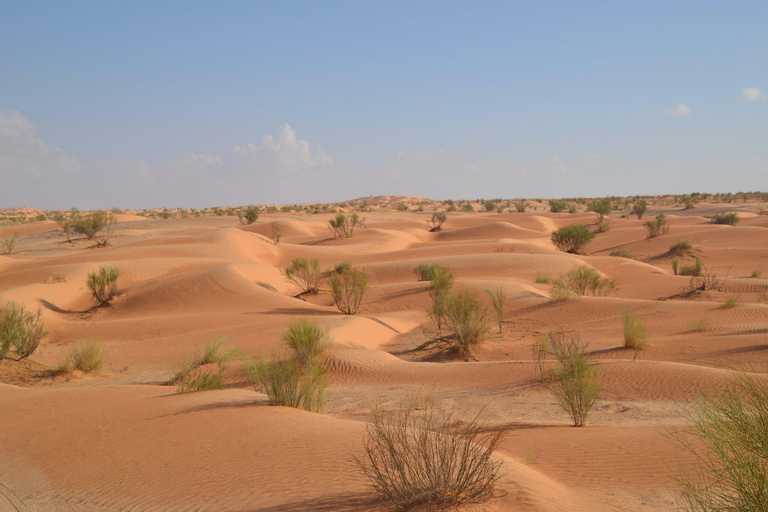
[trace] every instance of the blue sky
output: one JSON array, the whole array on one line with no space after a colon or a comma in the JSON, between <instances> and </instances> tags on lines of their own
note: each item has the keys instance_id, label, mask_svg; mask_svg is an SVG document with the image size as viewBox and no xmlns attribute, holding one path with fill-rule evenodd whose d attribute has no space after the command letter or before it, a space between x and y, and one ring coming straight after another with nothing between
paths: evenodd
<instances>
[{"instance_id":1,"label":"blue sky","mask_svg":"<svg viewBox=\"0 0 768 512\"><path fill-rule=\"evenodd\" d=\"M0 206L83 207L142 207L320 201L384 194L422 195L436 198L562 196L768 189L768 65L768 2L70 2L0 1Z\"/></svg>"}]
</instances>

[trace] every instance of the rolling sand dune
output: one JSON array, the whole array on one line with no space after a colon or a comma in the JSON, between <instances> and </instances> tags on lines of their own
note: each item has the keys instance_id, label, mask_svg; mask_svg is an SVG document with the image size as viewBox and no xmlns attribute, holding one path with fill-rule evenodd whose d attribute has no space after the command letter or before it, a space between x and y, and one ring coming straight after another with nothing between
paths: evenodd
<instances>
[{"instance_id":1,"label":"rolling sand dune","mask_svg":"<svg viewBox=\"0 0 768 512\"><path fill-rule=\"evenodd\" d=\"M768 362L768 219L745 214L737 227L713 225L705 215L722 207L699 204L696 211L667 210L670 234L649 239L643 221L613 213L606 218L610 230L597 234L584 256L559 252L550 241L550 232L572 222L597 227L594 213L545 213L542 204L530 213L450 213L442 231L428 232L428 213L394 211L402 197L382 196L361 201L389 205L365 214L366 222L350 239L332 239L327 223L332 214L263 214L256 223L241 227L236 218L147 219L133 214L118 214L118 228L108 247L96 248L83 239L66 244L55 223L46 221L0 228L0 237L19 235L18 251L0 257L0 305L11 300L40 311L49 335L44 346L28 360L0 362L0 510L50 511L143 510L230 510L234 511L393 510L378 499L352 457L362 455L367 421L375 403L393 407L407 394L427 388L440 403L455 407L463 419L482 409L489 428L507 432L496 456L506 463L496 498L469 510L498 511L674 510L674 476L693 459L667 440L667 432L688 428L684 413L699 391L719 390L733 381L735 367L764 373ZM290 321L301 318L314 320L327 329L333 344L323 357L329 385L323 414L268 405L267 397L250 387L243 362L232 362L224 371L225 390L181 394L169 381L178 365L216 336L224 336L245 357L284 353L282 335ZM456 277L455 289L479 293L501 287L508 296L501 333L490 335L471 356L459 358L437 343L427 310L429 282L419 282L413 270L420 262L446 265ZM573 428L537 373L530 346L542 335L560 329L577 332L601 367L602 395L585 428ZM335 307L327 283L329 268L345 260L367 272L369 287L357 316L341 315ZM618 286L609 296L551 301L552 282L578 264L592 267ZM57 376L51 372L78 340L101 338L110 356L100 374ZM672 272L673 258L689 264L696 258L726 281L724 288L686 297L678 295L691 281ZM120 268L119 292L112 306L97 308L85 284L87 274L103 264ZM304 296L280 271L298 257L318 259L323 273L319 294ZM621 314L632 309L648 328L649 346L637 355L624 347ZM671 244L686 238L693 247L678 256L669 252ZM271 241L273 220L283 229L280 244ZM609 256L616 248L625 248L633 259ZM722 308L725 299L737 297L735 307Z\"/></svg>"}]
</instances>

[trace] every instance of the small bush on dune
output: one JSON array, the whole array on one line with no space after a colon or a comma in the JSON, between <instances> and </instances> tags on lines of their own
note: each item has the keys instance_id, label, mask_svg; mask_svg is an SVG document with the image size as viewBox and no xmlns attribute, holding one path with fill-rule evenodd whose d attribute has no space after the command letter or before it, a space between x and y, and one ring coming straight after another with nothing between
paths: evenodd
<instances>
[{"instance_id":1,"label":"small bush on dune","mask_svg":"<svg viewBox=\"0 0 768 512\"><path fill-rule=\"evenodd\" d=\"M738 223L740 219L737 213L718 213L712 217L712 222L716 224L723 224L732 226Z\"/></svg>"},{"instance_id":2,"label":"small bush on dune","mask_svg":"<svg viewBox=\"0 0 768 512\"><path fill-rule=\"evenodd\" d=\"M490 328L487 309L484 303L475 295L467 291L463 291L453 296L448 297L446 303L445 320L448 330L453 338L457 351L464 356L472 353L473 347L489 335Z\"/></svg>"},{"instance_id":3,"label":"small bush on dune","mask_svg":"<svg viewBox=\"0 0 768 512\"><path fill-rule=\"evenodd\" d=\"M561 406L570 416L575 427L581 427L586 424L589 413L594 406L600 395L600 389L598 378L600 373L599 366L591 363L585 353L585 346L578 344L568 345L568 348L559 355L554 375L555 383L551 389L553 394Z\"/></svg>"},{"instance_id":4,"label":"small bush on dune","mask_svg":"<svg viewBox=\"0 0 768 512\"><path fill-rule=\"evenodd\" d=\"M719 307L721 309L730 309L735 307L739 305L740 303L740 296L736 296L734 297L730 297L725 300Z\"/></svg>"},{"instance_id":5,"label":"small bush on dune","mask_svg":"<svg viewBox=\"0 0 768 512\"><path fill-rule=\"evenodd\" d=\"M283 339L287 346L293 350L295 359L305 368L309 368L313 363L319 354L326 350L329 345L327 333L314 321L304 319L292 322L283 336Z\"/></svg>"},{"instance_id":6,"label":"small bush on dune","mask_svg":"<svg viewBox=\"0 0 768 512\"><path fill-rule=\"evenodd\" d=\"M202 356L198 361L198 366L208 364L217 364L221 365L232 360L237 358L239 353L236 348L227 346L228 341L226 337L221 336L216 337L205 346Z\"/></svg>"},{"instance_id":7,"label":"small bush on dune","mask_svg":"<svg viewBox=\"0 0 768 512\"><path fill-rule=\"evenodd\" d=\"M693 264L686 264L679 266L677 271L677 275L686 276L701 276L703 272L703 263L697 256Z\"/></svg>"},{"instance_id":8,"label":"small bush on dune","mask_svg":"<svg viewBox=\"0 0 768 512\"><path fill-rule=\"evenodd\" d=\"M490 290L486 290L486 292L491 299L492 305L497 317L499 332L500 334L502 331L502 327L504 311L504 308L507 297L501 286L495 291Z\"/></svg>"},{"instance_id":9,"label":"small bush on dune","mask_svg":"<svg viewBox=\"0 0 768 512\"><path fill-rule=\"evenodd\" d=\"M540 284L549 284L550 280L551 279L547 276L542 274L538 274L535 278L535 283Z\"/></svg>"},{"instance_id":10,"label":"small bush on dune","mask_svg":"<svg viewBox=\"0 0 768 512\"><path fill-rule=\"evenodd\" d=\"M711 320L707 317L703 317L693 321L689 326L689 331L694 332L700 333L708 331L711 327Z\"/></svg>"},{"instance_id":11,"label":"small bush on dune","mask_svg":"<svg viewBox=\"0 0 768 512\"><path fill-rule=\"evenodd\" d=\"M589 243L593 240L595 235L591 232L587 226L583 225L567 225L553 232L550 239L559 250L570 253L581 253Z\"/></svg>"},{"instance_id":12,"label":"small bush on dune","mask_svg":"<svg viewBox=\"0 0 768 512\"><path fill-rule=\"evenodd\" d=\"M22 360L34 353L48 334L43 327L41 319L42 314L40 309L35 313L26 311L24 306L9 301L4 307L0 307L0 359L4 359L12 348Z\"/></svg>"},{"instance_id":13,"label":"small bush on dune","mask_svg":"<svg viewBox=\"0 0 768 512\"><path fill-rule=\"evenodd\" d=\"M110 303L114 297L117 291L117 284L119 276L119 270L115 267L102 267L96 272L88 273L87 286L93 296L101 306L106 305Z\"/></svg>"},{"instance_id":14,"label":"small bush on dune","mask_svg":"<svg viewBox=\"0 0 768 512\"><path fill-rule=\"evenodd\" d=\"M453 285L453 274L449 271L447 267L438 266L434 271L430 280L429 296L432 302L429 313L436 325L438 331L440 331L445 318L448 298Z\"/></svg>"},{"instance_id":15,"label":"small bush on dune","mask_svg":"<svg viewBox=\"0 0 768 512\"><path fill-rule=\"evenodd\" d=\"M236 348L227 346L227 337L219 336L214 338L202 348L202 352L198 351L193 359L182 362L170 380L168 384L179 384L178 392L182 393L222 388L223 382L223 374L227 363L239 357L239 352ZM217 372L207 371L196 371L201 367L210 364L217 364Z\"/></svg>"},{"instance_id":16,"label":"small bush on dune","mask_svg":"<svg viewBox=\"0 0 768 512\"><path fill-rule=\"evenodd\" d=\"M416 507L437 508L454 508L464 505L482 503L493 497L496 483L501 476L502 461L495 459L494 454L502 439L503 431L485 428L478 416L460 423L453 413L439 410L432 401L409 400L400 410L390 413L377 406L373 411L372 418L366 429L365 458L354 458L358 465L368 478L377 494L402 510Z\"/></svg>"},{"instance_id":17,"label":"small bush on dune","mask_svg":"<svg viewBox=\"0 0 768 512\"><path fill-rule=\"evenodd\" d=\"M622 319L624 335L624 347L634 349L636 359L637 352L645 348L647 341L645 325L640 321L635 313L630 311L622 311Z\"/></svg>"},{"instance_id":18,"label":"small bush on dune","mask_svg":"<svg viewBox=\"0 0 768 512\"><path fill-rule=\"evenodd\" d=\"M447 267L437 264L419 264L414 268L414 272L418 277L420 281L431 281L436 274L440 272L447 272Z\"/></svg>"},{"instance_id":19,"label":"small bush on dune","mask_svg":"<svg viewBox=\"0 0 768 512\"><path fill-rule=\"evenodd\" d=\"M179 385L177 389L177 393L187 393L214 390L223 388L223 379L222 372L204 371L196 373L189 373L179 380Z\"/></svg>"},{"instance_id":20,"label":"small bush on dune","mask_svg":"<svg viewBox=\"0 0 768 512\"><path fill-rule=\"evenodd\" d=\"M637 216L638 220L641 220L647 210L648 206L647 201L641 199L634 204L633 209L633 213Z\"/></svg>"},{"instance_id":21,"label":"small bush on dune","mask_svg":"<svg viewBox=\"0 0 768 512\"><path fill-rule=\"evenodd\" d=\"M318 259L309 260L302 258L296 258L289 267L282 270L283 275L301 290L301 293L315 293L319 285L320 275L320 267Z\"/></svg>"},{"instance_id":22,"label":"small bush on dune","mask_svg":"<svg viewBox=\"0 0 768 512\"><path fill-rule=\"evenodd\" d=\"M252 206L239 210L237 214L240 222L243 225L249 225L255 222L258 218L260 213L258 207Z\"/></svg>"},{"instance_id":23,"label":"small bush on dune","mask_svg":"<svg viewBox=\"0 0 768 512\"><path fill-rule=\"evenodd\" d=\"M683 239L671 245L669 249L669 253L675 255L680 255L692 249L692 245L687 239Z\"/></svg>"},{"instance_id":24,"label":"small bush on dune","mask_svg":"<svg viewBox=\"0 0 768 512\"><path fill-rule=\"evenodd\" d=\"M595 269L586 265L576 265L567 273L557 278L553 284L553 293L559 297L592 295L593 296L605 296L617 289L615 281L609 279L604 277Z\"/></svg>"},{"instance_id":25,"label":"small bush on dune","mask_svg":"<svg viewBox=\"0 0 768 512\"><path fill-rule=\"evenodd\" d=\"M341 237L350 238L353 236L355 227L360 223L359 215L353 212L348 216L343 213L337 214L334 218L329 221L329 227L332 233L334 239Z\"/></svg>"},{"instance_id":26,"label":"small bush on dune","mask_svg":"<svg viewBox=\"0 0 768 512\"><path fill-rule=\"evenodd\" d=\"M768 382L761 375L750 373L738 373L734 384L716 394L700 394L698 403L690 409L687 416L694 430L670 434L674 442L695 456L695 461L677 480L680 491L678 502L680 509L691 512L727 511L752 512L765 512L768 499Z\"/></svg>"},{"instance_id":27,"label":"small bush on dune","mask_svg":"<svg viewBox=\"0 0 768 512\"><path fill-rule=\"evenodd\" d=\"M267 395L271 405L278 405L299 408L314 412L321 412L324 401L325 379L323 369L316 365L312 365L308 368L303 367L300 362L295 359L281 360L277 359L269 360L262 358L251 364L248 369L248 373L257 390Z\"/></svg>"},{"instance_id":28,"label":"small bush on dune","mask_svg":"<svg viewBox=\"0 0 768 512\"><path fill-rule=\"evenodd\" d=\"M367 275L361 270L353 268L349 268L339 273L336 273L330 277L329 284L334 302L339 310L345 314L352 315L356 313L360 306L367 287Z\"/></svg>"},{"instance_id":29,"label":"small bush on dune","mask_svg":"<svg viewBox=\"0 0 768 512\"><path fill-rule=\"evenodd\" d=\"M612 203L611 199L606 197L598 200L595 200L588 205L588 211L594 211L598 216L598 222L602 223L604 219L605 215L611 214Z\"/></svg>"},{"instance_id":30,"label":"small bush on dune","mask_svg":"<svg viewBox=\"0 0 768 512\"><path fill-rule=\"evenodd\" d=\"M87 373L97 373L101 371L105 363L108 354L103 344L97 337L89 341L78 342L70 351L66 359L64 366L72 370L78 370Z\"/></svg>"},{"instance_id":31,"label":"small bush on dune","mask_svg":"<svg viewBox=\"0 0 768 512\"><path fill-rule=\"evenodd\" d=\"M550 200L549 202L550 208L550 212L557 213L565 211L568 206L567 200Z\"/></svg>"},{"instance_id":32,"label":"small bush on dune","mask_svg":"<svg viewBox=\"0 0 768 512\"><path fill-rule=\"evenodd\" d=\"M431 219L427 221L430 228L430 232L435 232L441 230L443 225L447 219L446 213L442 212L433 212Z\"/></svg>"},{"instance_id":33,"label":"small bush on dune","mask_svg":"<svg viewBox=\"0 0 768 512\"><path fill-rule=\"evenodd\" d=\"M93 239L107 224L109 220L107 212L97 211L87 215L74 217L72 227L74 232L85 236L89 240Z\"/></svg>"},{"instance_id":34,"label":"small bush on dune","mask_svg":"<svg viewBox=\"0 0 768 512\"><path fill-rule=\"evenodd\" d=\"M2 254L6 255L10 255L14 250L17 244L18 237L12 237L3 239L2 244Z\"/></svg>"},{"instance_id":35,"label":"small bush on dune","mask_svg":"<svg viewBox=\"0 0 768 512\"><path fill-rule=\"evenodd\" d=\"M660 236L667 234L669 230L669 226L668 222L663 214L658 214L654 221L646 221L645 225L648 231L648 237L652 238Z\"/></svg>"},{"instance_id":36,"label":"small bush on dune","mask_svg":"<svg viewBox=\"0 0 768 512\"><path fill-rule=\"evenodd\" d=\"M634 257L630 252L623 247L619 247L621 248L613 249L609 254L609 256L616 257L620 257L629 259L633 259Z\"/></svg>"},{"instance_id":37,"label":"small bush on dune","mask_svg":"<svg viewBox=\"0 0 768 512\"><path fill-rule=\"evenodd\" d=\"M520 200L514 203L515 208L518 213L524 213L529 205L525 202L526 201Z\"/></svg>"},{"instance_id":38,"label":"small bush on dune","mask_svg":"<svg viewBox=\"0 0 768 512\"><path fill-rule=\"evenodd\" d=\"M759 278L762 276L763 272L762 270L758 269L753 269L751 273L751 277L755 278Z\"/></svg>"},{"instance_id":39,"label":"small bush on dune","mask_svg":"<svg viewBox=\"0 0 768 512\"><path fill-rule=\"evenodd\" d=\"M273 221L270 225L271 225L271 239L275 245L279 244L282 236L283 231L281 226L277 221Z\"/></svg>"}]
</instances>

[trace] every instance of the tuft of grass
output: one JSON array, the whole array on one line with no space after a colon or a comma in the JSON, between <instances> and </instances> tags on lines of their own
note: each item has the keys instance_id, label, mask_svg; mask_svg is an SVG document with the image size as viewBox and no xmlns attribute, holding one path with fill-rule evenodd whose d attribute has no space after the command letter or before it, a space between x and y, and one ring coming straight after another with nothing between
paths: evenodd
<instances>
[{"instance_id":1,"label":"tuft of grass","mask_svg":"<svg viewBox=\"0 0 768 512\"><path fill-rule=\"evenodd\" d=\"M537 274L535 278L535 283L540 284L549 284L551 279L547 276L543 274Z\"/></svg>"},{"instance_id":2,"label":"tuft of grass","mask_svg":"<svg viewBox=\"0 0 768 512\"><path fill-rule=\"evenodd\" d=\"M401 510L417 508L434 509L453 509L464 505L484 503L493 497L496 483L501 476L503 461L494 457L494 451L498 448L503 436L503 430L489 428L482 423L479 415L461 423L453 412L440 410L431 400L420 401L411 399L395 412L386 411L377 406L373 411L371 422L367 425L364 458L354 458L357 464L368 478L377 494Z\"/></svg>"},{"instance_id":3,"label":"tuft of grass","mask_svg":"<svg viewBox=\"0 0 768 512\"><path fill-rule=\"evenodd\" d=\"M687 239L683 239L671 245L669 249L669 253L678 256L692 249L692 245Z\"/></svg>"},{"instance_id":4,"label":"tuft of grass","mask_svg":"<svg viewBox=\"0 0 768 512\"><path fill-rule=\"evenodd\" d=\"M762 276L763 272L762 270L758 269L753 269L751 273L751 277L755 278L759 278Z\"/></svg>"},{"instance_id":5,"label":"tuft of grass","mask_svg":"<svg viewBox=\"0 0 768 512\"><path fill-rule=\"evenodd\" d=\"M474 346L488 336L490 329L487 309L484 303L475 295L467 291L463 291L447 299L445 320L450 334L453 338L457 351L463 355L470 354Z\"/></svg>"},{"instance_id":6,"label":"tuft of grass","mask_svg":"<svg viewBox=\"0 0 768 512\"><path fill-rule=\"evenodd\" d=\"M497 317L498 325L499 329L498 333L502 333L502 327L504 311L504 307L507 297L501 286L496 291L488 290L485 291L491 299L492 305Z\"/></svg>"},{"instance_id":7,"label":"tuft of grass","mask_svg":"<svg viewBox=\"0 0 768 512\"><path fill-rule=\"evenodd\" d=\"M711 326L711 320L707 317L703 317L693 321L689 326L689 331L694 332L701 333L710 330Z\"/></svg>"},{"instance_id":8,"label":"tuft of grass","mask_svg":"<svg viewBox=\"0 0 768 512\"><path fill-rule=\"evenodd\" d=\"M635 312L628 311L622 311L622 320L624 336L624 347L634 349L636 358L637 352L643 349L647 344L646 327L638 318Z\"/></svg>"},{"instance_id":9,"label":"tuft of grass","mask_svg":"<svg viewBox=\"0 0 768 512\"><path fill-rule=\"evenodd\" d=\"M414 272L418 277L419 281L431 281L435 275L439 272L447 271L447 268L441 265L437 264L419 264L414 268Z\"/></svg>"},{"instance_id":10,"label":"tuft of grass","mask_svg":"<svg viewBox=\"0 0 768 512\"><path fill-rule=\"evenodd\" d=\"M36 313L26 311L24 306L11 301L4 306L0 308L0 359L4 359L12 348L18 355L20 360L33 354L44 340L47 335L41 320L42 313L39 307Z\"/></svg>"},{"instance_id":11,"label":"tuft of grass","mask_svg":"<svg viewBox=\"0 0 768 512\"><path fill-rule=\"evenodd\" d=\"M282 269L282 274L301 290L301 293L315 293L319 285L320 275L320 267L318 259L309 260L305 258L296 258L289 267Z\"/></svg>"},{"instance_id":12,"label":"tuft of grass","mask_svg":"<svg viewBox=\"0 0 768 512\"><path fill-rule=\"evenodd\" d=\"M730 309L735 307L739 305L740 303L740 296L731 296L726 299L723 303L718 306L719 309Z\"/></svg>"},{"instance_id":13,"label":"tuft of grass","mask_svg":"<svg viewBox=\"0 0 768 512\"><path fill-rule=\"evenodd\" d=\"M294 357L300 364L306 368L310 367L318 356L329 347L329 343L328 336L325 330L321 328L319 324L311 320L303 319L292 322L282 337L287 346L294 351Z\"/></svg>"},{"instance_id":14,"label":"tuft of grass","mask_svg":"<svg viewBox=\"0 0 768 512\"><path fill-rule=\"evenodd\" d=\"M325 379L325 371L320 367L314 364L307 368L303 367L296 359L282 360L278 359L268 360L262 358L256 360L249 365L247 370L249 377L257 390L267 395L271 405L277 405L298 408L313 412L321 412L324 403Z\"/></svg>"},{"instance_id":15,"label":"tuft of grass","mask_svg":"<svg viewBox=\"0 0 768 512\"><path fill-rule=\"evenodd\" d=\"M731 212L729 213L718 213L713 216L712 221L715 224L722 224L729 225L733 226L739 222L739 217L737 213Z\"/></svg>"},{"instance_id":16,"label":"tuft of grass","mask_svg":"<svg viewBox=\"0 0 768 512\"><path fill-rule=\"evenodd\" d=\"M575 265L569 272L558 277L553 284L552 294L560 299L572 296L584 296L588 295L597 296L606 296L617 289L616 282L602 276L599 271L586 265Z\"/></svg>"},{"instance_id":17,"label":"tuft of grass","mask_svg":"<svg viewBox=\"0 0 768 512\"><path fill-rule=\"evenodd\" d=\"M87 286L93 296L100 305L106 305L110 303L116 294L117 290L117 284L119 276L119 269L115 267L101 267L98 271L89 273L87 279Z\"/></svg>"},{"instance_id":18,"label":"tuft of grass","mask_svg":"<svg viewBox=\"0 0 768 512\"><path fill-rule=\"evenodd\" d=\"M690 276L697 277L702 276L703 272L703 263L697 256L693 264L684 264L678 267L677 275L686 276ZM674 269L674 263L673 265L673 271Z\"/></svg>"},{"instance_id":19,"label":"tuft of grass","mask_svg":"<svg viewBox=\"0 0 768 512\"><path fill-rule=\"evenodd\" d=\"M107 358L108 353L103 344L97 337L91 340L78 342L69 352L65 362L59 367L63 369L76 370L86 373L98 373L102 370Z\"/></svg>"},{"instance_id":20,"label":"tuft of grass","mask_svg":"<svg viewBox=\"0 0 768 512\"><path fill-rule=\"evenodd\" d=\"M223 378L221 372L207 371L193 374L189 373L180 379L177 391L179 393L186 393L222 389L223 385Z\"/></svg>"},{"instance_id":21,"label":"tuft of grass","mask_svg":"<svg viewBox=\"0 0 768 512\"><path fill-rule=\"evenodd\" d=\"M217 364L221 365L238 357L238 351L236 348L227 346L227 338L223 336L219 336L210 341L205 347L202 356L199 360L197 365L200 366L207 364Z\"/></svg>"},{"instance_id":22,"label":"tuft of grass","mask_svg":"<svg viewBox=\"0 0 768 512\"><path fill-rule=\"evenodd\" d=\"M645 225L648 231L648 237L652 238L664 235L668 233L669 229L669 225L664 214L660 214L652 221L646 221Z\"/></svg>"},{"instance_id":23,"label":"tuft of grass","mask_svg":"<svg viewBox=\"0 0 768 512\"><path fill-rule=\"evenodd\" d=\"M674 275L679 275L679 260L675 259L673 259L671 263L672 268Z\"/></svg>"},{"instance_id":24,"label":"tuft of grass","mask_svg":"<svg viewBox=\"0 0 768 512\"><path fill-rule=\"evenodd\" d=\"M633 259L634 257L626 248L622 247L614 249L609 253L609 256L616 257L620 257L629 259Z\"/></svg>"}]
</instances>

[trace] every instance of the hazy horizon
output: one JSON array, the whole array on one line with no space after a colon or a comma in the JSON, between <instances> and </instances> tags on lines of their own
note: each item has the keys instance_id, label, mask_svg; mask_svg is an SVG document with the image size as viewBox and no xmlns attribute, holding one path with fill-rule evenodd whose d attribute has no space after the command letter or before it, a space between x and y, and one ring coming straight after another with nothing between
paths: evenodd
<instances>
[{"instance_id":1,"label":"hazy horizon","mask_svg":"<svg viewBox=\"0 0 768 512\"><path fill-rule=\"evenodd\" d=\"M551 2L546 4L401 2L383 4L286 2L275 4L246 2L210 3L168 2L103 3L7 2L0 4L0 70L0 207L30 206L51 209L194 207L234 204L333 202L374 195L409 195L433 198L622 196L763 190L768 177L768 147L764 144L768 106L768 70L759 65L768 51L764 30L768 4L747 3L651 2L643 5Z\"/></svg>"}]
</instances>

